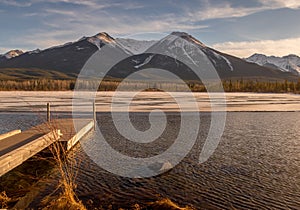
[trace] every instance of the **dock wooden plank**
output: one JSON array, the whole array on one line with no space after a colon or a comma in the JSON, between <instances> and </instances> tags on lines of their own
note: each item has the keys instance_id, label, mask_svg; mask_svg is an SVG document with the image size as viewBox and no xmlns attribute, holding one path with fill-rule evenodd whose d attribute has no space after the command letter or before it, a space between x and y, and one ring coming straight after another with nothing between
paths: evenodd
<instances>
[{"instance_id":1,"label":"dock wooden plank","mask_svg":"<svg viewBox=\"0 0 300 210\"><path fill-rule=\"evenodd\" d=\"M46 134L47 133L37 133L29 132L26 132L22 133L18 134L20 135L13 136L3 139L0 143L0 156L1 156L22 146L42 136Z\"/></svg>"},{"instance_id":2,"label":"dock wooden plank","mask_svg":"<svg viewBox=\"0 0 300 210\"><path fill-rule=\"evenodd\" d=\"M59 135L59 131L55 130L41 136L40 137L33 140L5 154L0 157L0 176L1 176L16 167L21 164L28 159L39 152L47 147L55 141L56 141Z\"/></svg>"},{"instance_id":3,"label":"dock wooden plank","mask_svg":"<svg viewBox=\"0 0 300 210\"><path fill-rule=\"evenodd\" d=\"M72 138L80 131L87 126L91 123L94 125L93 122L93 120L89 119L71 119L67 118L69 119L56 119L51 121L51 129L60 129L61 133L63 134L60 139L60 141L68 141ZM75 130L74 124L78 125L77 126L77 129ZM87 132L90 131L89 129Z\"/></svg>"},{"instance_id":4,"label":"dock wooden plank","mask_svg":"<svg viewBox=\"0 0 300 210\"><path fill-rule=\"evenodd\" d=\"M4 174L21 164L28 159L44 149L50 145L57 140L66 142L66 149L68 150L72 148L80 139L92 129L94 125L94 121L89 119L55 119L49 123L45 123L41 124L21 133L11 136L0 141L0 177ZM76 121L77 128L75 131L74 125L74 121Z\"/></svg>"},{"instance_id":5,"label":"dock wooden plank","mask_svg":"<svg viewBox=\"0 0 300 210\"><path fill-rule=\"evenodd\" d=\"M2 134L0 134L0 141L11 136L21 133L21 130L12 130L12 131Z\"/></svg>"},{"instance_id":6,"label":"dock wooden plank","mask_svg":"<svg viewBox=\"0 0 300 210\"><path fill-rule=\"evenodd\" d=\"M79 140L91 130L93 129L94 125L94 121L91 121L84 126L71 138L70 137L67 143L67 150L70 150L74 145L78 143ZM64 137L63 136L61 140L63 139L64 141Z\"/></svg>"}]
</instances>

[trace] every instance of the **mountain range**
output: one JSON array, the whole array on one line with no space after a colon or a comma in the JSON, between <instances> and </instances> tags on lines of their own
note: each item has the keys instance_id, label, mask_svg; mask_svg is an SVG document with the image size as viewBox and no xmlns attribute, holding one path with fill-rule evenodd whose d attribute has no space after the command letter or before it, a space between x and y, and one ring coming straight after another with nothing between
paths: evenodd
<instances>
[{"instance_id":1,"label":"mountain range","mask_svg":"<svg viewBox=\"0 0 300 210\"><path fill-rule=\"evenodd\" d=\"M137 72L142 69L149 68L154 66L171 71L183 79L190 80L194 80L195 76L185 64L179 62L174 58L151 53L157 49L171 53L174 49L184 56L192 55L193 59L189 58L191 62L197 62L197 58L203 54L207 57L215 68L220 78L226 80L231 79L268 80L266 81L283 80L295 80L299 79L300 61L299 57L295 55L291 55L280 58L274 57L269 57L257 54L245 59L240 58L220 52L207 46L189 34L182 32L174 32L160 40L144 41L131 39L115 38L104 32L88 37L83 37L76 41L42 50L37 49L32 51L24 52L20 50L13 50L3 55L0 55L0 79L5 80L17 80L46 78L57 79L76 79L82 68L88 59L96 52L100 50L105 46L111 46L128 57L128 58L119 63L106 75L113 78L124 78L133 72ZM187 43L192 43L195 47L192 49L187 46ZM140 77L147 77L144 74Z\"/></svg>"},{"instance_id":2,"label":"mountain range","mask_svg":"<svg viewBox=\"0 0 300 210\"><path fill-rule=\"evenodd\" d=\"M291 72L297 75L298 74L300 74L300 57L296 55L291 54L286 56L280 57L272 56L268 56L261 54L257 54L257 53L245 59L246 61L255 63L262 66L271 67L279 70L285 72Z\"/></svg>"}]
</instances>

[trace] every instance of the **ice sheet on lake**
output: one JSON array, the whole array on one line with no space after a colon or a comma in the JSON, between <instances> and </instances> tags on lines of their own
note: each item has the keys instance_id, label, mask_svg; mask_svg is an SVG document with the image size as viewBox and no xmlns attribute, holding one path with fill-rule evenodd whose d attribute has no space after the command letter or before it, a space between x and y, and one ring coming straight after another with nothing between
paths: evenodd
<instances>
[{"instance_id":1,"label":"ice sheet on lake","mask_svg":"<svg viewBox=\"0 0 300 210\"><path fill-rule=\"evenodd\" d=\"M72 111L72 101L73 93L72 91L52 92L45 92L41 91L37 92L23 91L0 91L0 111L8 111L12 112L17 111L27 111L31 112L40 111L45 111L47 102L51 102L51 110L56 111L68 112ZM270 94L248 93L226 93L226 111L300 111L300 96L296 94ZM140 92L131 102L129 111L134 112L148 112L154 109L160 109L164 111L176 112L180 110L174 99L169 94L162 92ZM185 110L192 111L211 111L210 100L207 93L191 93L177 92L175 93L184 103ZM99 112L111 112L111 100L115 92L98 92L96 100L97 110ZM126 103L132 96L134 92L124 92L120 98L118 98L118 105L114 111L125 111ZM192 105L190 97L195 97L198 103L199 109L195 110ZM91 104L80 104L82 111L91 111ZM225 104L220 104L216 101L215 105L222 107Z\"/></svg>"}]
</instances>

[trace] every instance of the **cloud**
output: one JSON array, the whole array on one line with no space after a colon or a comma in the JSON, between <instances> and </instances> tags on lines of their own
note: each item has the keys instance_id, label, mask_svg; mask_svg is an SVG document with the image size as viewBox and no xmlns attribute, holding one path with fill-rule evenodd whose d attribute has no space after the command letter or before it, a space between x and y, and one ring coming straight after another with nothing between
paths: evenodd
<instances>
[{"instance_id":1,"label":"cloud","mask_svg":"<svg viewBox=\"0 0 300 210\"><path fill-rule=\"evenodd\" d=\"M226 18L241 17L265 10L267 8L259 7L250 8L246 7L234 7L228 2L223 2L225 3L211 5L213 4L207 3L205 4L202 9L198 10L190 11L187 14L189 18L190 19L196 21L194 20L203 21L201 20L217 19Z\"/></svg>"},{"instance_id":2,"label":"cloud","mask_svg":"<svg viewBox=\"0 0 300 210\"><path fill-rule=\"evenodd\" d=\"M203 1L203 5L199 8L185 7L186 15L187 19L195 21L200 21L214 19L233 18L242 17L256 13L264 11L285 8L296 9L300 8L300 0L256 0L262 5L258 6L236 6L229 1L223 1L220 3L216 3L212 4L211 1L205 0L207 1Z\"/></svg>"},{"instance_id":3,"label":"cloud","mask_svg":"<svg viewBox=\"0 0 300 210\"><path fill-rule=\"evenodd\" d=\"M0 53L1 51L0 55L2 54L6 54L4 53L11 51L9 50L13 50L10 48L0 47Z\"/></svg>"},{"instance_id":4,"label":"cloud","mask_svg":"<svg viewBox=\"0 0 300 210\"><path fill-rule=\"evenodd\" d=\"M70 41L81 36L93 35L99 32L104 31L114 36L127 35L131 33L156 32L168 32L176 30L199 30L208 28L209 25L188 23L183 19L174 14L163 14L159 16L151 17L152 18L147 17L129 16L125 14L117 14L111 15L107 10L99 10L95 11L89 10L70 10L53 8L42 11L42 14L53 15L49 18L40 20L46 29L38 32L40 35L36 41L38 44L41 36L48 40L55 40L63 42L64 40ZM51 42L43 42L42 47L50 47L45 44ZM37 34L33 29L29 34ZM24 43L31 42L25 39ZM128 7L137 6L133 4Z\"/></svg>"},{"instance_id":5,"label":"cloud","mask_svg":"<svg viewBox=\"0 0 300 210\"><path fill-rule=\"evenodd\" d=\"M70 3L79 5L90 6L95 6L101 4L98 0L98 2L93 0L48 0L48 2L55 3Z\"/></svg>"},{"instance_id":6,"label":"cloud","mask_svg":"<svg viewBox=\"0 0 300 210\"><path fill-rule=\"evenodd\" d=\"M14 41L16 43L22 43L22 45L27 46L31 46L31 48L26 47L21 49L26 51L36 49L36 48L43 49L54 46L61 45L68 42L73 41L75 41L73 31L69 30L49 31L40 30L24 35L25 36L15 38Z\"/></svg>"},{"instance_id":7,"label":"cloud","mask_svg":"<svg viewBox=\"0 0 300 210\"><path fill-rule=\"evenodd\" d=\"M45 9L45 12L49 14L59 15L72 16L76 16L76 12L70 10L60 9Z\"/></svg>"},{"instance_id":8,"label":"cloud","mask_svg":"<svg viewBox=\"0 0 300 210\"><path fill-rule=\"evenodd\" d=\"M300 50L299 45L300 41L300 37L295 37L297 38L282 39L278 40L267 40L253 41L233 42L217 43L212 45L213 48L222 52L223 52L240 57L248 57L253 54L255 53L259 53L269 55L284 56L292 53L295 54L300 55Z\"/></svg>"},{"instance_id":9,"label":"cloud","mask_svg":"<svg viewBox=\"0 0 300 210\"><path fill-rule=\"evenodd\" d=\"M95 10L109 8L115 7L114 8L118 7L126 10L135 9L139 9L144 7L144 5L143 4L129 1L119 2L115 2L104 0L98 1L100 0L48 0L48 2L53 3L64 3L71 4L79 6L84 7Z\"/></svg>"},{"instance_id":10,"label":"cloud","mask_svg":"<svg viewBox=\"0 0 300 210\"><path fill-rule=\"evenodd\" d=\"M125 1L95 0L26 0L22 1L10 0L0 0L0 3L13 6L26 7L19 15L23 17L25 25L33 25L21 33L27 33L21 39L12 36L5 40L6 44L11 43L15 47L18 43L14 40L18 40L26 49L29 45L33 48L46 48L55 45L63 44L64 42L73 41L83 36L90 36L102 31L107 32L113 36L120 36L135 33L142 33L157 32L168 33L176 30L200 33L205 30L211 29L208 20L216 19L235 18L238 22L238 18L266 10L270 10L287 7L293 9L299 8L300 4L300 0L252 0L261 4L245 5L244 3L234 4L228 0L217 1L201 0L199 4L194 2L186 2L178 1L172 4L164 2L155 6L157 2L153 0L153 4L135 0ZM221 47L225 44L229 47L231 42L216 44ZM238 55L241 54L242 50L235 49L234 54ZM31 21L33 16L37 24L30 23L25 21ZM38 9L29 7L35 3ZM16 24L24 23L21 21ZM39 30L33 27L37 26ZM243 49L244 52L248 49ZM251 39L246 37L244 39Z\"/></svg>"},{"instance_id":11,"label":"cloud","mask_svg":"<svg viewBox=\"0 0 300 210\"><path fill-rule=\"evenodd\" d=\"M300 6L300 1L298 0L260 0L258 1L264 5L268 5L271 8L285 8L298 9Z\"/></svg>"},{"instance_id":12,"label":"cloud","mask_svg":"<svg viewBox=\"0 0 300 210\"><path fill-rule=\"evenodd\" d=\"M32 2L30 1L25 1L27 0L22 1L10 0L0 0L0 3L11 6L20 7L28 7L32 5Z\"/></svg>"},{"instance_id":13,"label":"cloud","mask_svg":"<svg viewBox=\"0 0 300 210\"><path fill-rule=\"evenodd\" d=\"M64 44L64 43L77 40L83 36L91 36L103 31L107 32L114 37L126 36L135 33L163 32L168 33L171 31L180 30L192 30L196 29L200 30L208 27L207 25L193 24L187 24L171 14L169 14L152 19L142 18L138 21L134 18L125 15L111 16L105 11L98 11L97 16L93 13L81 13L80 17L79 19L74 11L69 11L61 9L56 9L52 8L42 12L45 15L53 14L58 16L50 16L40 22L45 26L39 29L31 29L23 36L15 38L14 36L13 46L18 46L20 43L23 50L32 50L38 48L43 49L54 46ZM105 17L105 21L99 21L98 17Z\"/></svg>"},{"instance_id":14,"label":"cloud","mask_svg":"<svg viewBox=\"0 0 300 210\"><path fill-rule=\"evenodd\" d=\"M32 12L28 13L25 13L21 16L25 17L28 17L39 16L40 14L36 12Z\"/></svg>"}]
</instances>

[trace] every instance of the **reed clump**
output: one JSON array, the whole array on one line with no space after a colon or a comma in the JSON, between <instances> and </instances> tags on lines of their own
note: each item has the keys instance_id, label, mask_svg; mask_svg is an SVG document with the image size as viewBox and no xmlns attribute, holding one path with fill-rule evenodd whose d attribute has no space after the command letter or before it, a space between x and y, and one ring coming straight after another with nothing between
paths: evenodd
<instances>
[{"instance_id":1,"label":"reed clump","mask_svg":"<svg viewBox=\"0 0 300 210\"><path fill-rule=\"evenodd\" d=\"M78 167L76 167L77 161L73 154L67 152L67 148L65 144L67 142L60 141L60 136L59 132L56 132L59 127L54 120L51 124L50 122L47 123L48 129L50 129L55 137L55 141L50 145L49 149L53 156L60 177L59 184L58 188L60 188L61 193L57 196L52 197L52 198L48 204L44 209L76 209L85 210L86 208L78 198L75 193L76 185L75 180L76 182L76 178L78 171Z\"/></svg>"},{"instance_id":2,"label":"reed clump","mask_svg":"<svg viewBox=\"0 0 300 210\"><path fill-rule=\"evenodd\" d=\"M8 208L8 204L10 201L12 199L7 196L5 191L4 191L0 193L0 205L1 209L3 209Z\"/></svg>"},{"instance_id":3,"label":"reed clump","mask_svg":"<svg viewBox=\"0 0 300 210\"><path fill-rule=\"evenodd\" d=\"M162 199L154 202L150 202L148 206L149 207L154 210L193 210L195 209L189 206L184 207L180 207L169 199L168 198L164 198Z\"/></svg>"}]
</instances>

